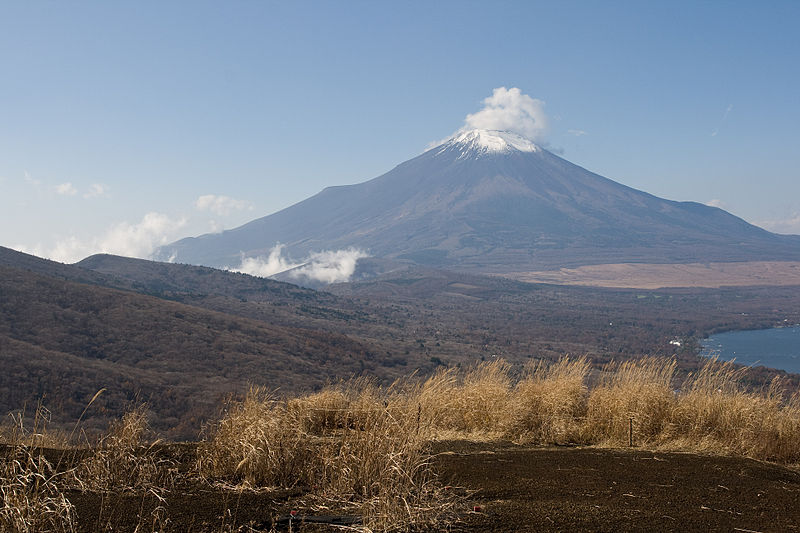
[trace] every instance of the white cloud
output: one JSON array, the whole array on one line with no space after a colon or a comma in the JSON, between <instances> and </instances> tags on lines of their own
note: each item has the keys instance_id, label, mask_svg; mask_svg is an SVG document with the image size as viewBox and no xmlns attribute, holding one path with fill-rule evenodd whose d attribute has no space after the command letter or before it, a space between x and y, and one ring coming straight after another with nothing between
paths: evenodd
<instances>
[{"instance_id":1,"label":"white cloud","mask_svg":"<svg viewBox=\"0 0 800 533\"><path fill-rule=\"evenodd\" d=\"M353 248L332 251L324 251L311 253L304 261L298 262L284 256L285 245L277 244L270 251L268 257L242 257L242 264L237 268L229 268L229 270L261 277L269 277L279 273L291 270L290 276L296 279L307 278L311 280L328 284L332 283L348 281L354 272L359 258L369 257L366 252Z\"/></svg>"},{"instance_id":2,"label":"white cloud","mask_svg":"<svg viewBox=\"0 0 800 533\"><path fill-rule=\"evenodd\" d=\"M297 278L305 277L328 284L348 281L354 272L358 259L368 257L368 254L361 250L352 248L333 251L324 251L311 254L306 264L292 272L292 277Z\"/></svg>"},{"instance_id":3,"label":"white cloud","mask_svg":"<svg viewBox=\"0 0 800 533\"><path fill-rule=\"evenodd\" d=\"M583 130L575 129L570 129L566 132L569 134L578 137L587 135L587 132Z\"/></svg>"},{"instance_id":4,"label":"white cloud","mask_svg":"<svg viewBox=\"0 0 800 533\"><path fill-rule=\"evenodd\" d=\"M705 205L722 209L726 209L726 207L723 201L719 199L712 199L707 202L706 203Z\"/></svg>"},{"instance_id":5,"label":"white cloud","mask_svg":"<svg viewBox=\"0 0 800 533\"><path fill-rule=\"evenodd\" d=\"M432 141L426 146L426 150L436 147L448 141L464 131L475 129L481 129L509 131L522 136L541 145L547 146L546 137L549 121L544 109L546 103L522 93L520 89L515 87L508 89L504 87L494 88L492 95L483 100L484 107L477 112L466 116L463 126L451 135L443 139Z\"/></svg>"},{"instance_id":6,"label":"white cloud","mask_svg":"<svg viewBox=\"0 0 800 533\"><path fill-rule=\"evenodd\" d=\"M99 183L95 183L90 186L88 191L82 195L86 199L96 198L108 195L108 186Z\"/></svg>"},{"instance_id":7,"label":"white cloud","mask_svg":"<svg viewBox=\"0 0 800 533\"><path fill-rule=\"evenodd\" d=\"M131 224L124 222L116 225L109 229L101 241L100 247L102 252L125 256L146 258L150 256L157 247L167 244L176 236L176 232L188 223L185 218L175 220L164 214L152 212L146 214L138 224Z\"/></svg>"},{"instance_id":8,"label":"white cloud","mask_svg":"<svg viewBox=\"0 0 800 533\"><path fill-rule=\"evenodd\" d=\"M268 257L242 257L241 265L237 268L228 267L227 269L235 272L239 272L261 277L268 277L302 265L304 263L295 263L288 259L283 257L283 250L286 246L282 244L276 244L270 251Z\"/></svg>"},{"instance_id":9,"label":"white cloud","mask_svg":"<svg viewBox=\"0 0 800 533\"><path fill-rule=\"evenodd\" d=\"M101 236L83 240L75 236L69 236L58 241L55 246L49 249L40 245L30 248L18 245L19 250L60 262L71 263L97 253L106 253L130 257L149 258L156 248L166 244L177 238L177 231L186 225L186 219L173 219L163 214L152 212L146 214L139 223L122 222L109 227Z\"/></svg>"},{"instance_id":10,"label":"white cloud","mask_svg":"<svg viewBox=\"0 0 800 533\"><path fill-rule=\"evenodd\" d=\"M469 129L478 129L501 130L513 132L523 136L535 142L544 142L548 127L548 119L544 111L545 103L522 93L520 89L515 87L508 89L504 87L494 88L492 95L483 100L484 107L478 112L467 115L462 131Z\"/></svg>"},{"instance_id":11,"label":"white cloud","mask_svg":"<svg viewBox=\"0 0 800 533\"><path fill-rule=\"evenodd\" d=\"M775 233L788 234L800 234L800 213L794 213L794 214L784 219L761 221L756 221L755 224Z\"/></svg>"},{"instance_id":12,"label":"white cloud","mask_svg":"<svg viewBox=\"0 0 800 533\"><path fill-rule=\"evenodd\" d=\"M73 196L77 194L77 189L69 182L65 182L54 187L55 192L60 195L67 196Z\"/></svg>"},{"instance_id":13,"label":"white cloud","mask_svg":"<svg viewBox=\"0 0 800 533\"><path fill-rule=\"evenodd\" d=\"M220 216L226 216L235 211L252 210L253 208L250 202L243 200L238 200L227 196L210 194L198 197L195 203L195 208L202 211L206 210L211 212Z\"/></svg>"}]
</instances>

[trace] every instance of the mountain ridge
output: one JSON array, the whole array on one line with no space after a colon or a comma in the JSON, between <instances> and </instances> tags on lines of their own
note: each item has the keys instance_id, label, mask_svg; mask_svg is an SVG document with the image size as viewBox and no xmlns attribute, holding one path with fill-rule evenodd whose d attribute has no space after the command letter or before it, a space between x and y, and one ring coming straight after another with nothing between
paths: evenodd
<instances>
[{"instance_id":1,"label":"mountain ridge","mask_svg":"<svg viewBox=\"0 0 800 533\"><path fill-rule=\"evenodd\" d=\"M356 248L380 258L406 260L414 263L484 273L496 273L624 262L674 263L706 261L800 260L800 236L774 235L714 206L663 199L595 174L535 145L524 151L513 146L524 138L503 132L487 133L466 132L401 164L381 176L358 184L327 188L312 197L277 212L224 232L185 239L158 249L156 258L217 267L236 267L243 257L266 257L276 244L283 244L291 257L300 258L317 251Z\"/></svg>"}]
</instances>

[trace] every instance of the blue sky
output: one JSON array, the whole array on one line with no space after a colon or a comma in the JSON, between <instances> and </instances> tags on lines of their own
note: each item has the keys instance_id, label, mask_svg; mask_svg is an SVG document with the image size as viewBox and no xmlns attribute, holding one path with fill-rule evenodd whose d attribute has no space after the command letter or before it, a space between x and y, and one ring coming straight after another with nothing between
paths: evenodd
<instances>
[{"instance_id":1,"label":"blue sky","mask_svg":"<svg viewBox=\"0 0 800 533\"><path fill-rule=\"evenodd\" d=\"M800 151L797 147L800 111L800 2L687 2L29 2L0 3L0 244L69 262L98 251L146 256L156 245L183 237L232 227L300 201L327 186L359 182L382 174L460 128L467 114L478 112L496 87L514 87L543 102L549 128L539 141L569 160L619 182L671 199L711 202L767 229L800 233Z\"/></svg>"}]
</instances>

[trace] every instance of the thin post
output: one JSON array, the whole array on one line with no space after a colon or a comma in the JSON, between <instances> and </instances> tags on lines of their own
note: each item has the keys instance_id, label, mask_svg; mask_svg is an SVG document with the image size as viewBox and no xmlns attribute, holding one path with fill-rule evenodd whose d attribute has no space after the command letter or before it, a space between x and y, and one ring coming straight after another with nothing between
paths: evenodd
<instances>
[{"instance_id":1,"label":"thin post","mask_svg":"<svg viewBox=\"0 0 800 533\"><path fill-rule=\"evenodd\" d=\"M629 417L629 447L633 447L633 417Z\"/></svg>"}]
</instances>

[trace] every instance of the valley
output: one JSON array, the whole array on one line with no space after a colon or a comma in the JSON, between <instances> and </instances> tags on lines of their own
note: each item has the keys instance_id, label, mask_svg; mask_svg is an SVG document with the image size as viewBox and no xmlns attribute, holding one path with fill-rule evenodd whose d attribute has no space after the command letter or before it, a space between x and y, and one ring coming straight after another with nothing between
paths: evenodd
<instances>
[{"instance_id":1,"label":"valley","mask_svg":"<svg viewBox=\"0 0 800 533\"><path fill-rule=\"evenodd\" d=\"M793 287L672 288L655 290L578 287L525 283L502 278L414 268L360 282L330 285L325 292L205 267L160 263L110 256L96 256L76 265L63 265L0 248L0 355L5 372L0 377L0 408L5 414L44 401L64 427L72 425L96 391L105 389L95 408L85 414L84 428L97 432L136 401L149 404L154 429L171 438L194 439L230 395L241 397L252 385L265 386L280 396L317 390L327 383L363 374L383 384L415 370L424 376L442 366L467 366L500 357L520 367L529 360L555 361L564 355L587 356L597 370L606 363L649 355L677 358L680 373L692 372L700 363L697 340L717 331L763 328L800 321L800 290ZM778 372L760 367L747 376L754 386L765 383ZM798 376L786 375L787 386L798 383ZM679 338L681 346L669 344Z\"/></svg>"}]
</instances>

